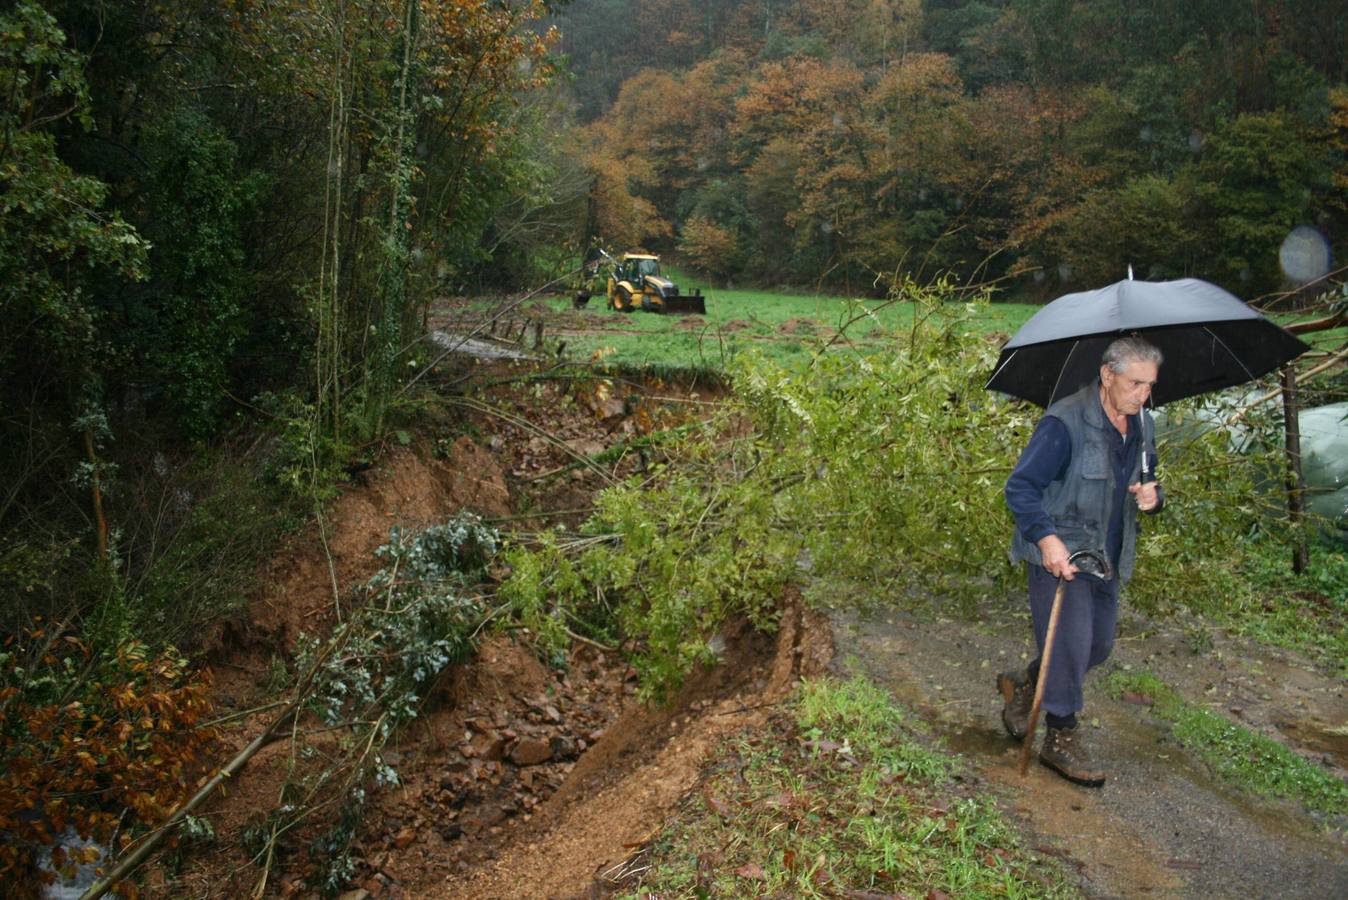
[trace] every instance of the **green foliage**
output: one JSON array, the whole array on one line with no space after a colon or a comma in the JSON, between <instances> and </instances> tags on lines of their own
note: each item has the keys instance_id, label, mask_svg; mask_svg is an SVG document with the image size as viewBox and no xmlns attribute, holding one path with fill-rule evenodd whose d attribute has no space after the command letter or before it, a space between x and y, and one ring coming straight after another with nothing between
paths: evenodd
<instances>
[{"instance_id":1,"label":"green foliage","mask_svg":"<svg viewBox=\"0 0 1348 900\"><path fill-rule=\"evenodd\" d=\"M59 158L53 126L69 118L85 128L89 125L87 88L82 75L83 58L64 47L65 35L38 3L23 2L0 16L0 151L0 325L0 399L19 415L5 417L2 436L8 444L25 419L34 429L64 427L99 397L98 366L103 349L96 333L97 309L90 294L92 277L101 270L116 274L122 285L143 276L146 244L120 217L103 209L109 189L97 179L77 174Z\"/></svg>"},{"instance_id":2,"label":"green foliage","mask_svg":"<svg viewBox=\"0 0 1348 900\"><path fill-rule=\"evenodd\" d=\"M653 843L641 880L622 896L781 896L818 897L880 895L924 896L938 890L951 896L1070 897L1059 871L1036 863L991 801L958 788L952 780L960 771L959 761L933 748L912 717L873 683L857 678L842 682L826 679L805 682L791 706L795 722L775 721L767 735L751 731L733 739L711 766L706 782Z\"/></svg>"},{"instance_id":3,"label":"green foliage","mask_svg":"<svg viewBox=\"0 0 1348 900\"><path fill-rule=\"evenodd\" d=\"M1219 776L1256 793L1271 797L1291 799L1313 809L1333 815L1348 815L1348 785L1271 738L1251 731L1208 709L1191 704L1151 673L1115 671L1106 684L1116 696L1127 690L1152 698L1152 712L1172 724L1174 737L1183 745L1211 767Z\"/></svg>"},{"instance_id":4,"label":"green foliage","mask_svg":"<svg viewBox=\"0 0 1348 900\"><path fill-rule=\"evenodd\" d=\"M532 546L512 545L507 547L503 558L511 574L500 590L501 598L510 604L511 611L519 623L533 634L540 650L549 655L556 654L570 645L569 620L578 623L593 619L591 636L612 638L612 608L602 604L603 585L608 576L604 565L610 561L604 553L583 553L577 558L569 554L570 546L561 544L561 535L544 532ZM600 602L602 608L595 610L590 601ZM597 589L590 589L590 583L596 583Z\"/></svg>"},{"instance_id":5,"label":"green foliage","mask_svg":"<svg viewBox=\"0 0 1348 900\"><path fill-rule=\"evenodd\" d=\"M1238 589L1244 544L1239 538L1253 533L1259 526L1275 527L1279 513L1276 500L1259 487L1260 478L1277 462L1274 452L1235 454L1225 431L1194 429L1197 422L1218 420L1231 411L1232 405L1208 406L1219 401L1208 399L1169 405L1165 411L1167 432L1158 436L1158 452L1162 461L1157 473L1166 493L1166 508L1158 515L1139 518L1138 565L1128 591L1129 601L1153 613L1185 605L1194 610L1208 609L1217 598L1229 597Z\"/></svg>"},{"instance_id":6,"label":"green foliage","mask_svg":"<svg viewBox=\"0 0 1348 900\"><path fill-rule=\"evenodd\" d=\"M417 715L421 698L440 671L468 655L484 612L478 599L467 590L480 579L499 542L495 530L484 527L476 516L466 513L445 524L427 528L407 538L395 527L389 543L375 551L388 562L365 585L363 602L351 620L338 626L331 640L342 645L342 653L321 658L324 645L308 640L299 652L297 666L303 671L322 658L313 695L314 708L329 725L341 722L376 722L380 740Z\"/></svg>"},{"instance_id":7,"label":"green foliage","mask_svg":"<svg viewBox=\"0 0 1348 900\"><path fill-rule=\"evenodd\" d=\"M284 787L276 807L253 818L242 839L258 864L294 848L286 843L299 824L326 807L336 811L320 823L307 848L316 870L315 883L326 896L334 896L350 882L359 856L361 835L370 792L395 788L400 782L398 773L380 754L399 728L416 719L434 682L447 667L472 653L474 637L485 623L485 612L474 590L498 547L498 534L467 513L408 536L395 527L388 543L375 551L386 563L365 585L354 610L324 642L303 635L294 662L303 675L308 705L337 736L341 753L330 755L296 734L295 758L308 761L324 758L326 766L298 765Z\"/></svg>"},{"instance_id":8,"label":"green foliage","mask_svg":"<svg viewBox=\"0 0 1348 900\"><path fill-rule=\"evenodd\" d=\"M144 361L141 369L124 366L132 377L163 385L167 410L190 437L202 437L214 431L230 382L236 348L245 335L247 294L254 289L244 243L246 226L266 192L269 176L259 172L241 174L236 144L199 110L188 107L167 110L144 129L145 189L139 214L141 231L151 242L150 266L154 276L143 287L120 298L123 331L118 337L129 360Z\"/></svg>"},{"instance_id":9,"label":"green foliage","mask_svg":"<svg viewBox=\"0 0 1348 900\"><path fill-rule=\"evenodd\" d=\"M805 580L812 596L828 593L835 604L841 584L880 582L891 595L937 597L948 603L1019 591L1019 574L1006 561L1012 523L1002 496L1003 485L1041 410L990 395L982 388L997 351L981 332L996 309L984 301L958 302L958 294L902 286L903 306L868 303L833 307L844 330L827 352L801 353L798 362L778 362L747 348L728 362L734 390L718 416L659 448L664 455L655 469L598 497L598 512L579 537L545 536L535 545L510 548L511 576L501 588L517 617L551 648L566 644L569 630L632 647L646 696L661 695L712 653L708 643L726 617L741 615L760 625L772 624L772 600L787 581ZM1128 589L1128 600L1149 612L1189 611L1293 640L1294 632L1271 624L1300 601L1265 604L1246 571L1260 533L1284 541L1287 528L1267 473L1281 471L1278 452L1259 440L1243 453L1234 452L1225 432L1208 427L1235 411L1208 398L1167 407L1167 426L1159 440L1167 506L1157 517L1143 517L1137 574ZM1346 638L1331 609L1313 641L1331 654ZM1246 430L1259 436L1275 424L1251 413Z\"/></svg>"},{"instance_id":10,"label":"green foliage","mask_svg":"<svg viewBox=\"0 0 1348 900\"><path fill-rule=\"evenodd\" d=\"M1154 280L1176 279L1188 272L1197 253L1196 237L1186 223L1185 207L1190 201L1169 178L1157 175L1145 175L1119 187L1105 189L1089 194L1066 215L1061 230L1060 246L1063 257L1070 260L1074 277L1084 284L1107 284L1119 279L1119 260L1127 260L1141 277Z\"/></svg>"},{"instance_id":11,"label":"green foliage","mask_svg":"<svg viewBox=\"0 0 1348 900\"><path fill-rule=\"evenodd\" d=\"M1348 552L1312 539L1309 544L1309 570L1299 575L1291 573L1289 542L1268 534L1243 545L1241 582L1232 593L1210 597L1204 611L1210 611L1226 628L1283 646L1295 648L1318 656L1341 675L1348 678Z\"/></svg>"},{"instance_id":12,"label":"green foliage","mask_svg":"<svg viewBox=\"0 0 1348 900\"><path fill-rule=\"evenodd\" d=\"M1348 652L1348 574L1342 552L1315 540L1315 522L1294 529L1288 521L1282 484L1286 455L1281 446L1281 417L1250 410L1238 430L1212 429L1211 424L1228 420L1240 406L1236 399L1224 394L1166 406L1164 432L1157 438L1162 463L1157 475L1166 490L1166 507L1158 517L1142 516L1137 573L1128 590L1128 601L1153 614L1185 609L1209 620L1211 624L1311 653L1340 670ZM1309 539L1313 561L1308 572L1298 577L1290 570L1291 542Z\"/></svg>"},{"instance_id":13,"label":"green foliage","mask_svg":"<svg viewBox=\"0 0 1348 900\"><path fill-rule=\"evenodd\" d=\"M70 497L90 498L95 474L101 479L114 474L99 453L110 436L105 415L102 373L109 353L100 333L99 288L110 284L121 290L143 276L147 244L120 216L105 209L109 187L97 179L76 173L60 157L55 129L67 125L82 133L90 123L83 57L65 48L65 34L40 4L22 1L0 15L0 271L0 454L6 461L0 483L0 586L13 587L17 602L5 605L6 626L31 625L35 617L47 614L66 619L113 587L106 567L91 564L87 547L93 534L87 508L71 508Z\"/></svg>"},{"instance_id":14,"label":"green foliage","mask_svg":"<svg viewBox=\"0 0 1348 900\"><path fill-rule=\"evenodd\" d=\"M696 664L712 657L709 641L726 618L741 615L760 627L771 625L781 588L805 569L818 579L894 577L957 593L988 589L987 574L1005 574L1006 517L1001 511L1000 484L1032 420L1022 408L997 401L981 389L995 349L968 326L979 305L950 303L912 287L914 314L902 335L890 334L891 352L818 354L802 366L779 367L749 352L737 359L732 371L735 393L720 417L668 447L668 457L646 476L603 492L583 538L567 543L552 538L537 548L514 547L508 556L513 574L501 590L526 625L559 642L567 622L595 618L605 604L612 604L611 623L638 646L635 660L647 696L664 694ZM866 307L857 307L857 322L878 327Z\"/></svg>"},{"instance_id":15,"label":"green foliage","mask_svg":"<svg viewBox=\"0 0 1348 900\"><path fill-rule=\"evenodd\" d=\"M123 492L126 525L117 546L125 561L123 590L130 599L127 610L131 633L152 644L169 643L191 649L206 626L242 608L258 585L259 572L284 535L301 523L309 507L259 474L252 459L228 445L201 450L183 462L159 455L159 471L142 472Z\"/></svg>"},{"instance_id":16,"label":"green foliage","mask_svg":"<svg viewBox=\"0 0 1348 900\"><path fill-rule=\"evenodd\" d=\"M1227 284L1246 284L1256 293L1275 290L1282 282L1275 251L1293 227L1312 218L1311 211L1328 188L1330 175L1324 148L1291 115L1277 112L1241 115L1227 122L1212 136L1192 174L1196 182L1190 193L1197 200L1200 220L1205 225L1204 246L1218 249L1211 264L1213 278Z\"/></svg>"},{"instance_id":17,"label":"green foliage","mask_svg":"<svg viewBox=\"0 0 1348 900\"><path fill-rule=\"evenodd\" d=\"M913 324L907 332L893 335L891 352L873 355L832 354L816 357L806 373L747 367L735 382L764 444L761 453L767 478L793 484L785 519L805 536L805 548L816 575L866 576L880 570L922 579L931 588L959 592L971 586L969 579L1005 571L1005 522L997 510L1008 463L1032 422L1024 409L999 401L981 389L996 350L969 328L968 316L978 305L943 304L939 294L917 293Z\"/></svg>"},{"instance_id":18,"label":"green foliage","mask_svg":"<svg viewBox=\"0 0 1348 900\"><path fill-rule=\"evenodd\" d=\"M567 545L548 537L536 548L514 547L506 556L512 574L500 591L524 624L539 634L548 647L563 644L571 622L604 638L611 629L642 642L635 660L646 697L662 697L678 685L694 665L714 658L709 640L728 617L742 615L763 628L773 621L774 601L792 569L798 546L795 537L774 527L772 501L762 482L735 477L706 479L704 473L660 467L658 486L643 489L636 481L605 492L598 499L599 510L586 526L586 537ZM684 442L678 451L695 458L711 452L705 435Z\"/></svg>"},{"instance_id":19,"label":"green foliage","mask_svg":"<svg viewBox=\"0 0 1348 900\"><path fill-rule=\"evenodd\" d=\"M276 432L276 445L268 460L266 474L296 498L305 498L314 503L323 503L335 498L338 482L343 475L341 468L349 454L350 447L325 428L315 406L291 392L262 398L275 413L272 425Z\"/></svg>"}]
</instances>

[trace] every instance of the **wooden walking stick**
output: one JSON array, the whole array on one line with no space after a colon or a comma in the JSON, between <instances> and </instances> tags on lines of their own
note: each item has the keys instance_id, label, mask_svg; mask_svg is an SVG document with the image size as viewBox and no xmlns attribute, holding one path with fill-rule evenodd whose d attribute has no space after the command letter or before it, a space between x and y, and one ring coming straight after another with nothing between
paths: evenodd
<instances>
[{"instance_id":1,"label":"wooden walking stick","mask_svg":"<svg viewBox=\"0 0 1348 900\"><path fill-rule=\"evenodd\" d=\"M1034 697L1028 720L1019 763L1019 775L1026 774L1033 745L1044 691L1048 675L1055 638L1066 587L1066 579L1059 577L1039 668ZM1111 566L1104 556L1092 550L1079 550L1069 556L1069 564L1077 566L1079 571L1106 580L1112 577Z\"/></svg>"}]
</instances>

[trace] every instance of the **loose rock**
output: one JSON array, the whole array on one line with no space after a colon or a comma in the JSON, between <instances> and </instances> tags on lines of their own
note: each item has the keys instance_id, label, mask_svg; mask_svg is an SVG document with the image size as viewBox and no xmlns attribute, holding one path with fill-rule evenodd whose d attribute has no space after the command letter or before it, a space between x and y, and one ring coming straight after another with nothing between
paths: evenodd
<instances>
[{"instance_id":1,"label":"loose rock","mask_svg":"<svg viewBox=\"0 0 1348 900\"><path fill-rule=\"evenodd\" d=\"M534 738L523 738L515 745L510 754L511 761L520 766L527 766L536 765L546 762L552 758L552 750L548 743Z\"/></svg>"}]
</instances>

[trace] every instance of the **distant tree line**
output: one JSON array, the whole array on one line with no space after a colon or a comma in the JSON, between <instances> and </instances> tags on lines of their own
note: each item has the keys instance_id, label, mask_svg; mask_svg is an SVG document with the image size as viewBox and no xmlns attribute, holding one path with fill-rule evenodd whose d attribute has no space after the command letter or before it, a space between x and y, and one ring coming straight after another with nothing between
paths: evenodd
<instances>
[{"instance_id":1,"label":"distant tree line","mask_svg":"<svg viewBox=\"0 0 1348 900\"><path fill-rule=\"evenodd\" d=\"M578 0L559 14L577 112L591 120L583 131L602 233L610 242L674 248L707 272L725 279L869 287L877 272L904 270L1004 282L1030 295L1117 280L1131 263L1139 277L1206 276L1249 298L1283 287L1277 250L1292 228L1311 225L1327 237L1340 259L1348 245L1348 7L1309 0L1207 0L1179 5L1165 0L752 0L732 2Z\"/></svg>"}]
</instances>

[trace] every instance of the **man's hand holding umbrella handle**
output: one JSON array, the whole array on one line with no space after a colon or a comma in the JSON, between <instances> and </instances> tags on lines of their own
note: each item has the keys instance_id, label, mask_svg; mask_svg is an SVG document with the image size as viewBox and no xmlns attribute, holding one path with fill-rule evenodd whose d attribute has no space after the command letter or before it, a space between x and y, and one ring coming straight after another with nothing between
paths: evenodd
<instances>
[{"instance_id":1,"label":"man's hand holding umbrella handle","mask_svg":"<svg viewBox=\"0 0 1348 900\"><path fill-rule=\"evenodd\" d=\"M1142 512L1150 512L1156 509L1159 504L1159 498L1156 481L1152 480L1140 482L1129 486L1128 491L1133 494L1138 507Z\"/></svg>"},{"instance_id":2,"label":"man's hand holding umbrella handle","mask_svg":"<svg viewBox=\"0 0 1348 900\"><path fill-rule=\"evenodd\" d=\"M1037 543L1040 551L1043 567L1051 574L1056 577L1071 581L1079 570L1075 565L1070 562L1070 552L1060 538L1055 534L1049 534L1040 539Z\"/></svg>"}]
</instances>

